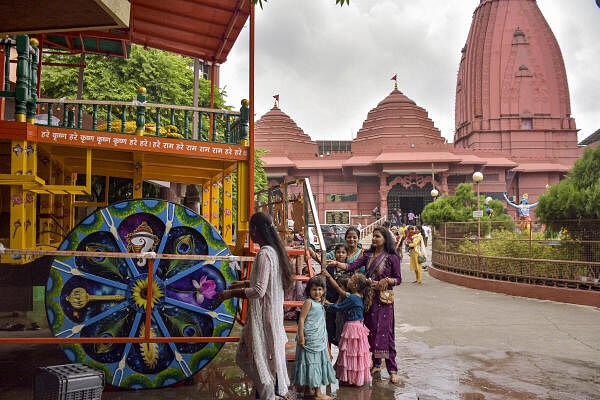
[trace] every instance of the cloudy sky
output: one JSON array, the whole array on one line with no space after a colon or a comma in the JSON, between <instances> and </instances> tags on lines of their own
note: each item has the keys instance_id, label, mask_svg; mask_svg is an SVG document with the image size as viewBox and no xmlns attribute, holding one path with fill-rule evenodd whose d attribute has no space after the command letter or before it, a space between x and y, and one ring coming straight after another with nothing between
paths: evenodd
<instances>
[{"instance_id":1,"label":"cloudy sky","mask_svg":"<svg viewBox=\"0 0 600 400\"><path fill-rule=\"evenodd\" d=\"M334 0L270 0L262 10L257 6L255 73L255 100L257 119L273 106L273 94L280 94L280 106L312 139L349 140L355 136L370 110L393 90L392 76L397 73L399 90L429 112L429 116L449 141L453 141L455 88L460 52L466 40L475 8L480 0L351 0L350 7L337 7ZM537 0L538 5L556 36L565 61L571 98L571 110L579 129L579 141L600 128L600 76L598 62L600 55L600 10L593 0ZM230 104L238 107L240 99L248 97L248 29L246 25L221 71L221 85L226 87Z\"/></svg>"}]
</instances>

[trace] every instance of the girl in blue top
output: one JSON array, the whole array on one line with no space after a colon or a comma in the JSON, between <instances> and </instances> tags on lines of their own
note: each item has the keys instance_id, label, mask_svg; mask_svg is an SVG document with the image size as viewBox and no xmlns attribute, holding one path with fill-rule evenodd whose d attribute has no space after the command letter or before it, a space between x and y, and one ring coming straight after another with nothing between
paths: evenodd
<instances>
[{"instance_id":1,"label":"girl in blue top","mask_svg":"<svg viewBox=\"0 0 600 400\"><path fill-rule=\"evenodd\" d=\"M332 398L321 392L320 387L333 383L337 383L334 370L330 359L327 347L327 334L325 320L325 312L322 303L325 298L326 287L325 282L320 276L314 276L308 282L305 292L307 299L304 303L299 317L296 352L296 358L292 374L291 381L297 386L299 391L303 386L305 395L313 396L313 390L315 399L324 400L332 400Z\"/></svg>"},{"instance_id":2,"label":"girl in blue top","mask_svg":"<svg viewBox=\"0 0 600 400\"><path fill-rule=\"evenodd\" d=\"M344 312L346 321L340 338L338 358L335 365L336 375L342 384L362 386L371 382L370 366L371 360L370 349L368 339L369 330L363 323L365 309L370 309L373 291L370 284L364 275L359 273L354 274L348 281L348 293L343 291L327 270L323 270L323 275L327 277L330 283L344 299L340 304L330 304L326 302L327 310Z\"/></svg>"}]
</instances>

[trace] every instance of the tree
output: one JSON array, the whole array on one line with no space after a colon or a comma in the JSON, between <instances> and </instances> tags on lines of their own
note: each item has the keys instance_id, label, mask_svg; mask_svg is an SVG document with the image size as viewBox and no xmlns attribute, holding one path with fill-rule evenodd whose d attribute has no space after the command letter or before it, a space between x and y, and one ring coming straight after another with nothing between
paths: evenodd
<instances>
[{"instance_id":1,"label":"tree","mask_svg":"<svg viewBox=\"0 0 600 400\"><path fill-rule=\"evenodd\" d=\"M454 196L444 195L439 198L435 201L427 204L422 213L423 222L435 225L445 222L459 222L474 221L473 215L473 211L477 210L477 195L474 193L472 184L462 183L457 186ZM491 200L489 205L494 211L492 221L511 221L510 217L504 213L504 207L503 203L497 200ZM480 195L480 208L484 209L485 198Z\"/></svg>"},{"instance_id":2,"label":"tree","mask_svg":"<svg viewBox=\"0 0 600 400\"><path fill-rule=\"evenodd\" d=\"M140 86L146 87L148 102L191 106L193 102L193 62L191 58L175 55L164 51L132 45L128 59L91 54L86 54L86 66L84 74L83 99L123 101L131 101ZM74 68L44 66L42 73L41 88L45 97L56 98L76 98L78 70ZM210 81L199 79L199 107L210 107ZM44 57L44 62L80 63L80 55L49 55ZM225 105L225 91L215 87L214 106L222 109Z\"/></svg>"},{"instance_id":3,"label":"tree","mask_svg":"<svg viewBox=\"0 0 600 400\"><path fill-rule=\"evenodd\" d=\"M577 160L565 179L554 185L541 195L536 211L536 215L541 222L547 224L553 231L557 232L564 228L568 231L570 236L588 239L598 237L598 219L600 219L600 145L594 149L589 148L585 150L583 157Z\"/></svg>"}]
</instances>

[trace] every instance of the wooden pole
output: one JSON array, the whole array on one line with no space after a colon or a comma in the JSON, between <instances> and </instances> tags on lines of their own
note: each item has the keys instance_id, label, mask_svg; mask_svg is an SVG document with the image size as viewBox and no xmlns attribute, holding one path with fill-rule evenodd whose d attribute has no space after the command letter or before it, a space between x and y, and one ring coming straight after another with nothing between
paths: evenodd
<instances>
[{"instance_id":1,"label":"wooden pole","mask_svg":"<svg viewBox=\"0 0 600 400\"><path fill-rule=\"evenodd\" d=\"M198 58L194 58L194 77L193 100L193 106L198 108L199 88L199 72L200 62ZM199 116L197 111L194 111L193 118L193 125L192 136L194 140L198 140L198 118Z\"/></svg>"},{"instance_id":2,"label":"wooden pole","mask_svg":"<svg viewBox=\"0 0 600 400\"><path fill-rule=\"evenodd\" d=\"M248 220L254 209L254 115L255 111L254 92L254 67L255 45L255 8L254 4L250 4L250 33L249 68L249 109L249 143L248 166L249 170L248 205Z\"/></svg>"},{"instance_id":3,"label":"wooden pole","mask_svg":"<svg viewBox=\"0 0 600 400\"><path fill-rule=\"evenodd\" d=\"M214 108L214 90L215 68L215 61L213 60L210 70L211 70L210 79L211 84L210 89L211 87L210 96L210 109ZM210 141L214 141L213 134L213 129L215 121L214 120L214 113L210 113L210 131L209 133Z\"/></svg>"}]
</instances>

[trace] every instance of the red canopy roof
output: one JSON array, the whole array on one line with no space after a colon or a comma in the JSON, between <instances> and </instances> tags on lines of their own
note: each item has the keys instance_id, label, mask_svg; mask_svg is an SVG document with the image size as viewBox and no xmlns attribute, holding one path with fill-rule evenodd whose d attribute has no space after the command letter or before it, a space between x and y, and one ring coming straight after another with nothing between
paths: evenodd
<instances>
[{"instance_id":1,"label":"red canopy roof","mask_svg":"<svg viewBox=\"0 0 600 400\"><path fill-rule=\"evenodd\" d=\"M47 11L53 8L42 8L41 12L30 17L26 23L8 25L11 30L35 33L44 39L44 47L63 49L74 53L91 52L109 55L127 56L127 46L131 43L163 50L216 63L224 63L228 55L250 15L251 0L171 0L167 1L147 0L130 0L120 12L124 18L115 22L103 9L96 7L94 0L77 0L85 10L86 19L69 7L57 9L54 13ZM3 22L11 21L10 14L7 9L5 17L0 19Z\"/></svg>"},{"instance_id":2,"label":"red canopy roof","mask_svg":"<svg viewBox=\"0 0 600 400\"><path fill-rule=\"evenodd\" d=\"M219 63L223 63L236 40L249 16L251 0L172 0L166 1L144 0L131 0L131 10L130 36L133 43Z\"/></svg>"}]
</instances>

